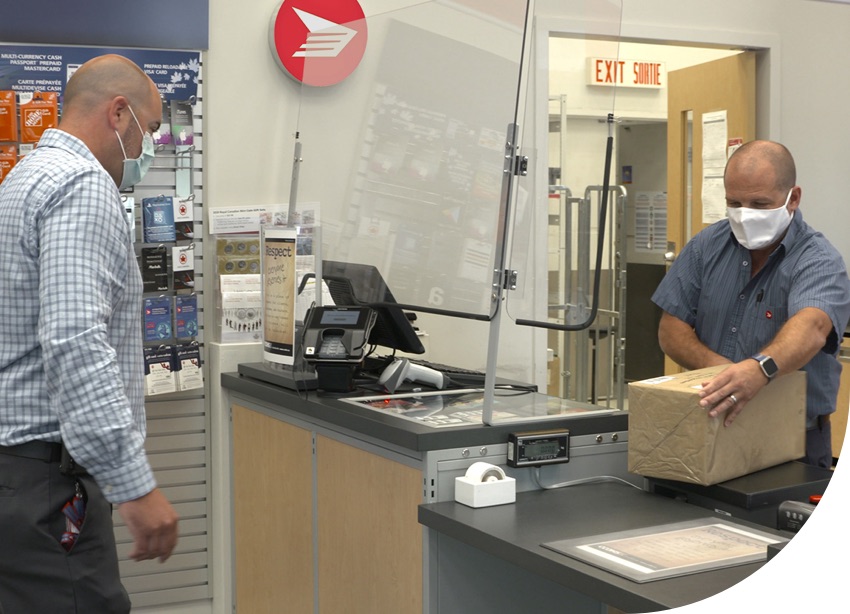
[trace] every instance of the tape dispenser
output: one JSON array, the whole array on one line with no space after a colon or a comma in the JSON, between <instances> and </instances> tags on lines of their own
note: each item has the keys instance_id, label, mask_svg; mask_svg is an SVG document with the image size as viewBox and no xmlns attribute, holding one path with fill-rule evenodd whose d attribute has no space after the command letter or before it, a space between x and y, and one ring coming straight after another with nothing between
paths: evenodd
<instances>
[{"instance_id":1,"label":"tape dispenser","mask_svg":"<svg viewBox=\"0 0 850 614\"><path fill-rule=\"evenodd\" d=\"M506 475L501 467L484 462L475 462L467 470L464 476L455 478L455 500L460 503L475 508L506 504L516 502L516 480Z\"/></svg>"}]
</instances>

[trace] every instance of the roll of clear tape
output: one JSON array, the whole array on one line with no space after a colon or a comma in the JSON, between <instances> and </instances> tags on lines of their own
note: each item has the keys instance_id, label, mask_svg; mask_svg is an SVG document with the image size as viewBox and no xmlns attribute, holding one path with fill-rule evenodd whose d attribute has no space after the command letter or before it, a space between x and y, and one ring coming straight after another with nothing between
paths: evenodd
<instances>
[{"instance_id":1,"label":"roll of clear tape","mask_svg":"<svg viewBox=\"0 0 850 614\"><path fill-rule=\"evenodd\" d=\"M491 482L504 480L506 475L500 467L489 463L479 461L472 464L467 470L465 476L472 482Z\"/></svg>"}]
</instances>

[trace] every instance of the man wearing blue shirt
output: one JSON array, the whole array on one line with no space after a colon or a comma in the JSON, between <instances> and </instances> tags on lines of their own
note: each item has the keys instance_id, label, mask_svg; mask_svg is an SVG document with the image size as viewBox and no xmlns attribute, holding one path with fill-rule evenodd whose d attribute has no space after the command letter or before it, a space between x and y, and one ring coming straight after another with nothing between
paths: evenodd
<instances>
[{"instance_id":1,"label":"man wearing blue shirt","mask_svg":"<svg viewBox=\"0 0 850 614\"><path fill-rule=\"evenodd\" d=\"M824 467L832 465L830 416L835 410L841 367L837 356L850 313L850 283L842 257L823 235L806 225L799 209L802 191L796 184L795 160L783 145L768 141L752 141L740 147L729 157L724 177L728 217L701 231L686 245L651 298L663 310L658 336L662 350L679 365L691 369L734 363L702 388L701 403L712 417L722 416L727 427L755 395L775 378L802 368L807 374L806 462Z\"/></svg>"},{"instance_id":2,"label":"man wearing blue shirt","mask_svg":"<svg viewBox=\"0 0 850 614\"><path fill-rule=\"evenodd\" d=\"M146 433L144 405L141 312L142 283L119 191L139 181L154 156L151 134L161 123L161 100L156 86L139 67L119 55L98 56L80 67L66 85L60 127L45 131L34 152L25 155L0 185L0 519L0 612L129 612L129 598L120 581L111 516L115 504L134 541L129 556L135 560L168 559L177 542L178 515L158 489L143 447Z\"/></svg>"}]
</instances>

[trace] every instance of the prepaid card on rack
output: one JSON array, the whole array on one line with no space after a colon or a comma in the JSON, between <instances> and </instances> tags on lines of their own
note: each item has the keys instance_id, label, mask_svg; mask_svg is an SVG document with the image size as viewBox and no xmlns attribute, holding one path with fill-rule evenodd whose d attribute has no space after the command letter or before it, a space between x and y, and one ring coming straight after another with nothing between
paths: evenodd
<instances>
[{"instance_id":1,"label":"prepaid card on rack","mask_svg":"<svg viewBox=\"0 0 850 614\"><path fill-rule=\"evenodd\" d=\"M144 299L144 311L143 315L144 325L144 342L151 342L169 340L172 336L172 327L171 298L167 296Z\"/></svg>"},{"instance_id":2,"label":"prepaid card on rack","mask_svg":"<svg viewBox=\"0 0 850 614\"><path fill-rule=\"evenodd\" d=\"M297 230L292 228L262 226L261 262L263 285L263 337L264 359L276 363L287 365L294 365L295 329L295 307L297 290L296 259Z\"/></svg>"},{"instance_id":3,"label":"prepaid card on rack","mask_svg":"<svg viewBox=\"0 0 850 614\"><path fill-rule=\"evenodd\" d=\"M158 196L151 198L143 198L142 205L143 239L144 243L157 243L174 242L176 238L173 197Z\"/></svg>"},{"instance_id":4,"label":"prepaid card on rack","mask_svg":"<svg viewBox=\"0 0 850 614\"><path fill-rule=\"evenodd\" d=\"M174 297L175 305L175 314L176 336L179 339L196 339L198 331L197 296L193 294L191 295L178 295Z\"/></svg>"},{"instance_id":5,"label":"prepaid card on rack","mask_svg":"<svg viewBox=\"0 0 850 614\"><path fill-rule=\"evenodd\" d=\"M180 391L203 388L203 373L201 367L200 347L195 343L180 345L175 348L177 370L176 375L177 383L177 387Z\"/></svg>"}]
</instances>

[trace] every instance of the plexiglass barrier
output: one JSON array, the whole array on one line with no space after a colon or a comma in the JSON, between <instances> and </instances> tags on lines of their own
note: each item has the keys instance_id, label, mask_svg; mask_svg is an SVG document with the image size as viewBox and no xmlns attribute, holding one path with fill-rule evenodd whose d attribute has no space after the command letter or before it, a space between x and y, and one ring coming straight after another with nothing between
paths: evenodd
<instances>
[{"instance_id":1,"label":"plexiglass barrier","mask_svg":"<svg viewBox=\"0 0 850 614\"><path fill-rule=\"evenodd\" d=\"M326 88L305 84L325 81L329 57L305 57L298 134L302 149L297 198L299 202L317 202L324 233L324 259L373 265L379 268L399 303L481 319L490 319L498 303L493 300L494 269L504 242L506 144L510 127L515 124L527 19L527 2L430 2L421 3L342 25L354 33L349 45L369 37L361 62L346 80Z\"/></svg>"},{"instance_id":2,"label":"plexiglass barrier","mask_svg":"<svg viewBox=\"0 0 850 614\"><path fill-rule=\"evenodd\" d=\"M589 327L595 318L594 298L610 276L606 271L611 248L600 232L612 223L612 199L606 188L599 191L609 203L570 204L571 196L584 197L585 187L615 185L614 171L606 170L615 112L621 2L612 0L546 2L463 0L435 0L404 5L341 24L315 24L314 43L330 33L334 43L303 48L303 73L297 126L293 126L293 202L314 211L323 231L323 259L377 266L398 302L411 310L480 320L492 330L482 335L467 323L464 336L476 335L487 363L461 365L494 371L496 363L515 379L538 383L540 370L533 365L546 362L547 343L533 340L542 327ZM356 68L344 79L334 82L332 59L346 50L354 50ZM593 65L615 80L598 86L586 86ZM538 27L553 22L570 24L566 35ZM552 45L551 36L569 39L567 47ZM511 350L499 357L499 340ZM536 4L545 14L530 14Z\"/></svg>"},{"instance_id":3,"label":"plexiglass barrier","mask_svg":"<svg viewBox=\"0 0 850 614\"><path fill-rule=\"evenodd\" d=\"M617 118L616 107L617 85L628 76L622 74L624 63L619 56L621 0L602 0L591 2L561 2L561 14L542 21L570 31L535 28L527 91L520 116L520 154L529 157L528 174L519 181L513 198L508 269L517 272L515 289L507 294L509 318L523 325L544 326L552 329L579 330L590 326L600 308L599 293L607 306L607 284L616 248L612 251L613 228L617 223L616 199L611 194L618 180L613 158L613 143Z\"/></svg>"}]
</instances>

